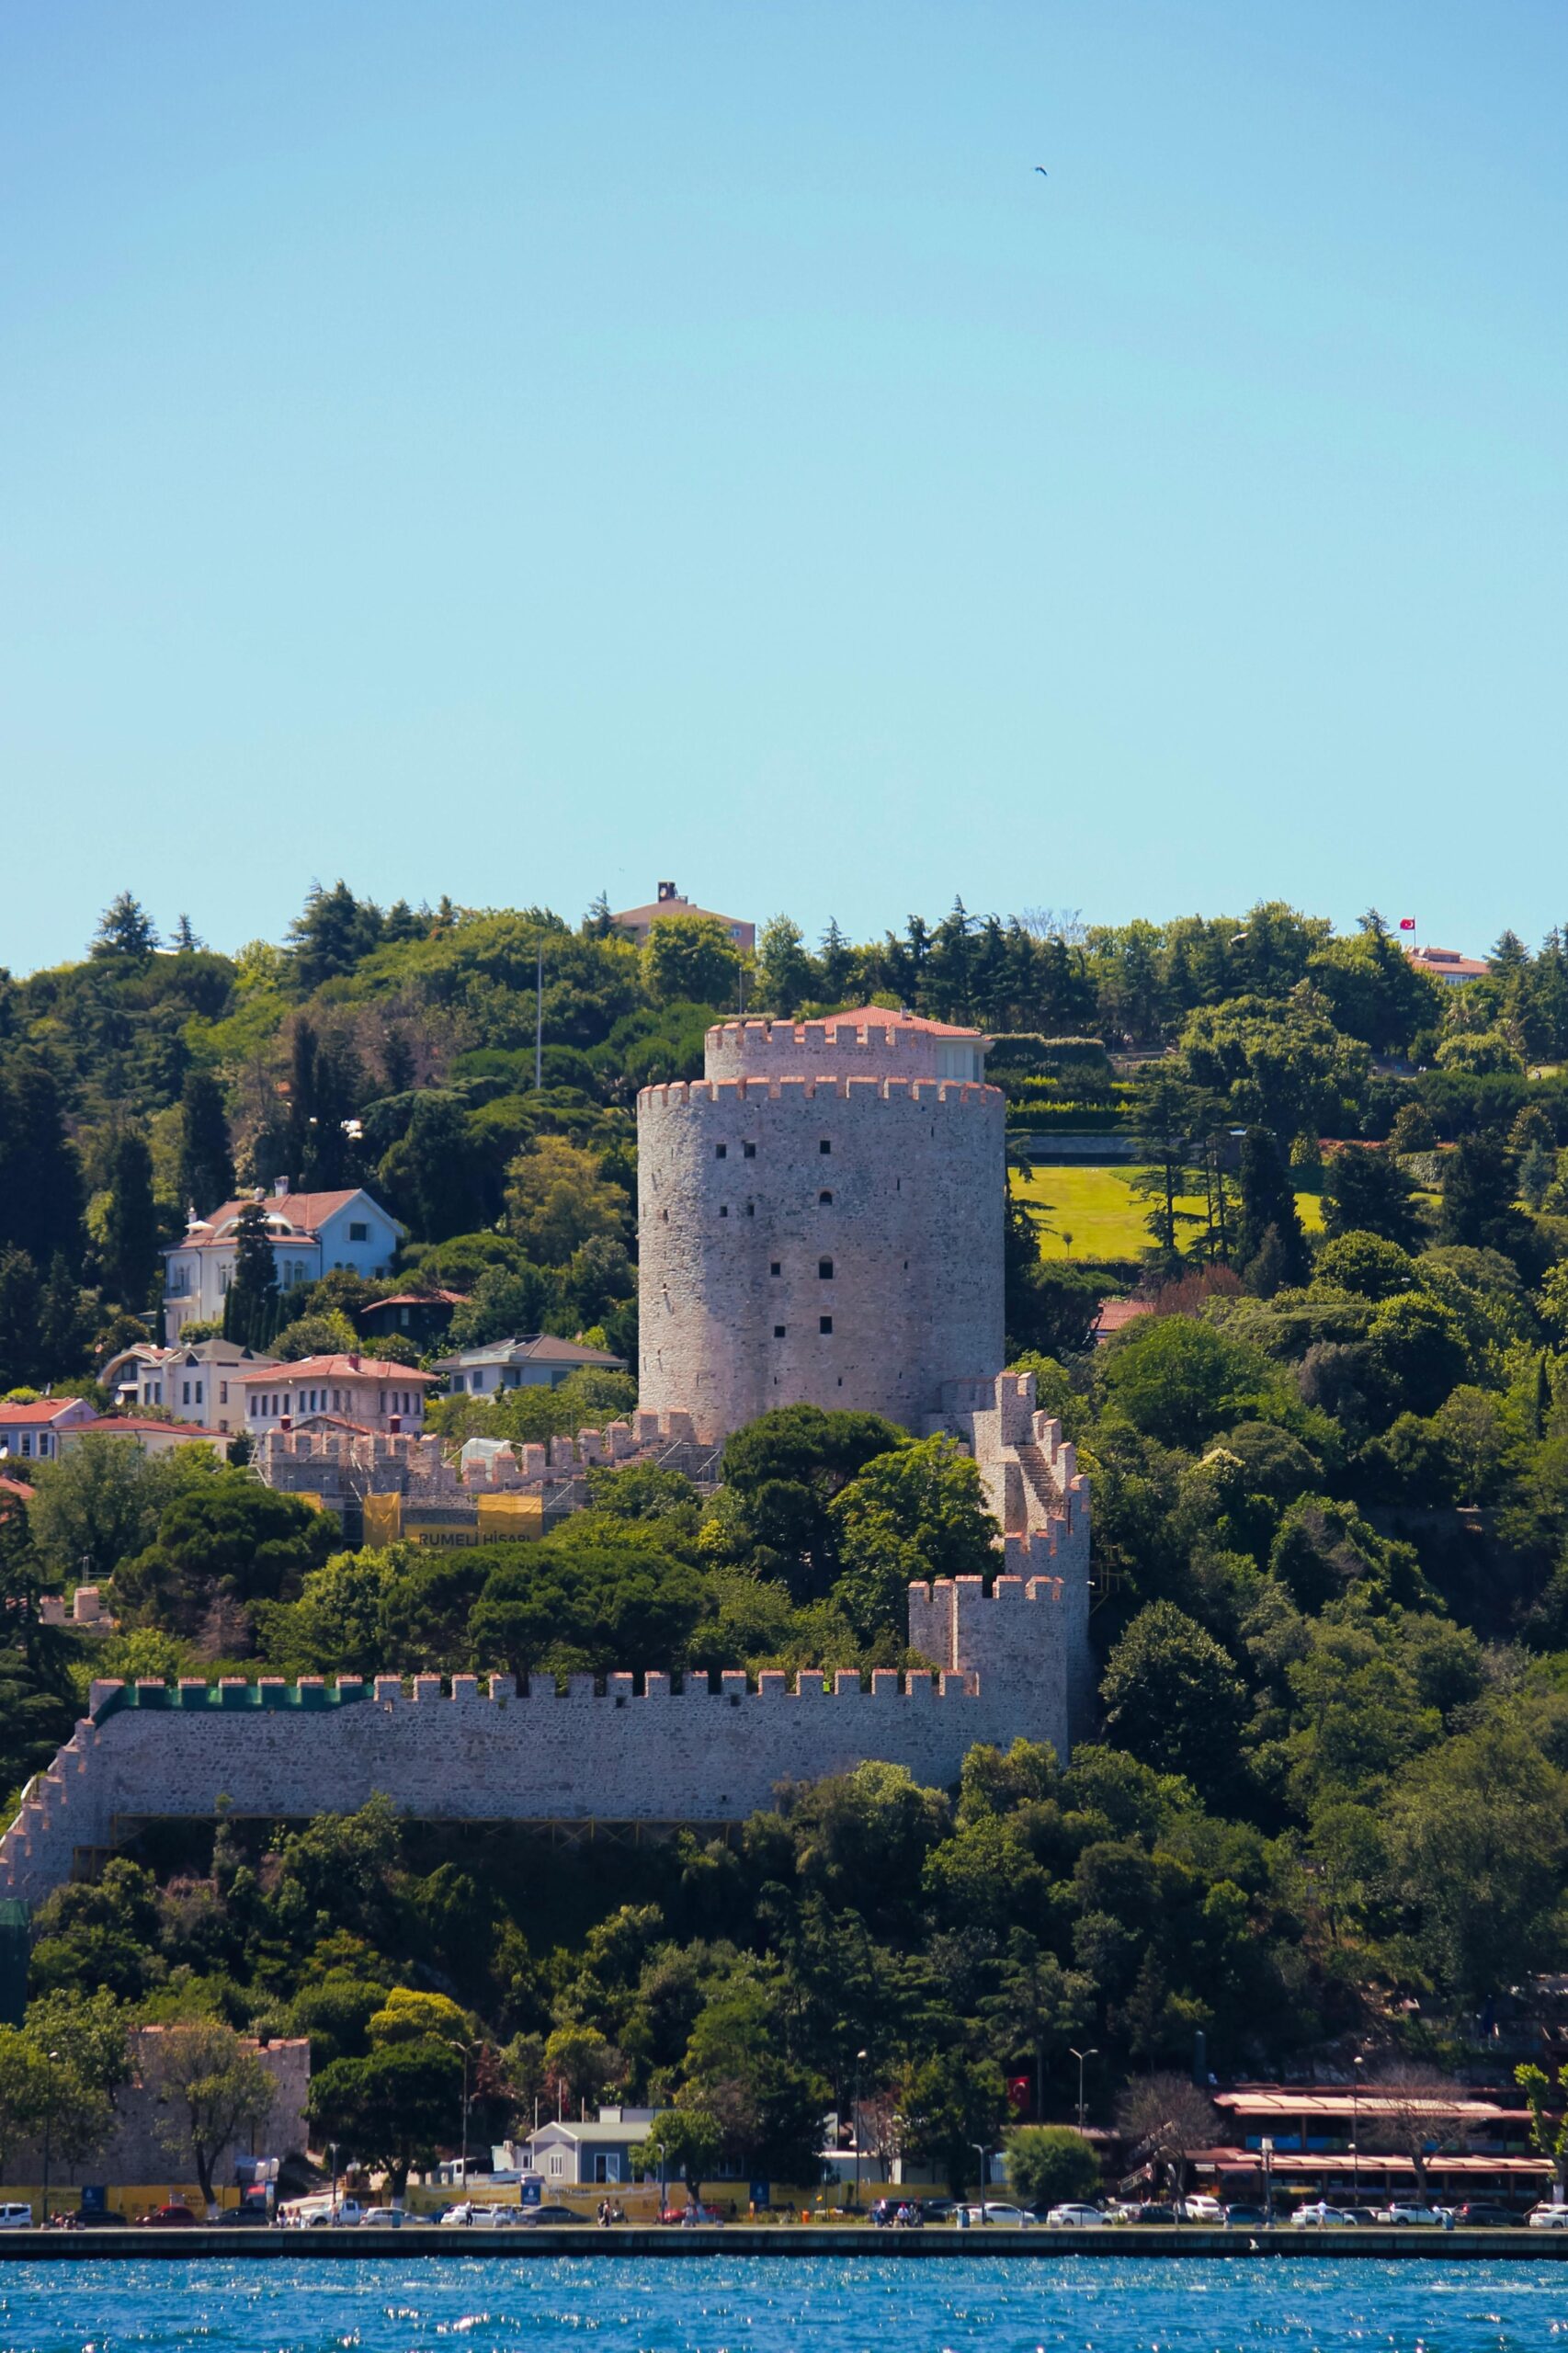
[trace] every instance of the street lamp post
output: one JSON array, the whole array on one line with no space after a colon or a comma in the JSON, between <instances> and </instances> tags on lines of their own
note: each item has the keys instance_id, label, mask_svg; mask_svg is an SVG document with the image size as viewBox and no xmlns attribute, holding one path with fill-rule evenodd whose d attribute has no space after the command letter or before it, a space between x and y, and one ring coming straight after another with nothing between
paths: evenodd
<instances>
[{"instance_id":1,"label":"street lamp post","mask_svg":"<svg viewBox=\"0 0 1568 2353\"><path fill-rule=\"evenodd\" d=\"M986 2204L985 2192L988 2184L989 2151L981 2144L970 2144L974 2148L979 2163L980 2211L982 2222L984 2223Z\"/></svg>"},{"instance_id":2,"label":"street lamp post","mask_svg":"<svg viewBox=\"0 0 1568 2353\"><path fill-rule=\"evenodd\" d=\"M851 2121L855 2160L854 2188L854 2202L858 2211L860 2203L861 2165L861 2070L868 2059L868 2052L862 2048L857 2052L854 2083L854 2093Z\"/></svg>"},{"instance_id":3,"label":"street lamp post","mask_svg":"<svg viewBox=\"0 0 1568 2353\"><path fill-rule=\"evenodd\" d=\"M53 2068L59 2062L60 2054L54 2050L48 2053L49 2067L49 2092L44 2112L43 2172L41 2200L41 2222L48 2225L51 2163L51 2143L54 2092Z\"/></svg>"},{"instance_id":4,"label":"street lamp post","mask_svg":"<svg viewBox=\"0 0 1568 2353\"><path fill-rule=\"evenodd\" d=\"M465 2193L468 2188L467 2160L468 2151L470 2104L470 2059L472 2047L455 2038L441 2038L460 2055L462 2065L460 2177Z\"/></svg>"},{"instance_id":5,"label":"street lamp post","mask_svg":"<svg viewBox=\"0 0 1568 2353\"><path fill-rule=\"evenodd\" d=\"M1352 2060L1352 2127L1351 2148L1353 2169L1353 2203L1359 2206L1358 2168L1358 2096L1364 2061L1358 2053Z\"/></svg>"},{"instance_id":6,"label":"street lamp post","mask_svg":"<svg viewBox=\"0 0 1568 2353\"><path fill-rule=\"evenodd\" d=\"M1273 2171L1274 2140L1266 2136L1261 2139L1260 2147L1263 2161L1266 2192L1266 2225L1272 2228L1274 2217Z\"/></svg>"},{"instance_id":7,"label":"street lamp post","mask_svg":"<svg viewBox=\"0 0 1568 2353\"><path fill-rule=\"evenodd\" d=\"M1078 2060L1077 2128L1081 2135L1084 2131L1085 2110L1085 2067L1087 2058L1100 2054L1096 2046L1082 2052L1070 2046L1069 2055Z\"/></svg>"}]
</instances>

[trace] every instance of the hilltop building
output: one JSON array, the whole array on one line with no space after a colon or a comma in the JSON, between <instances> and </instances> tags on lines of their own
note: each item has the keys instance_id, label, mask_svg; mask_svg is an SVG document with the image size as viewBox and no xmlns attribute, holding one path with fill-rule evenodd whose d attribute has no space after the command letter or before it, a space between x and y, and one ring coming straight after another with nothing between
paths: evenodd
<instances>
[{"instance_id":1,"label":"hilltop building","mask_svg":"<svg viewBox=\"0 0 1568 2353\"><path fill-rule=\"evenodd\" d=\"M679 895L673 881L660 881L654 902L612 915L610 920L617 929L629 935L640 948L645 945L655 922L679 916L701 917L723 925L736 949L745 955L755 951L756 926L753 922L716 913Z\"/></svg>"}]
</instances>

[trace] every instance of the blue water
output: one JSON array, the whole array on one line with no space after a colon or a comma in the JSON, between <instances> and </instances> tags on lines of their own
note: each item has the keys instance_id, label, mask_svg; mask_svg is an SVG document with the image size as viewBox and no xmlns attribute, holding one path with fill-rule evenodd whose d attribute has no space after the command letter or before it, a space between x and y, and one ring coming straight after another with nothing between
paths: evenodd
<instances>
[{"instance_id":1,"label":"blue water","mask_svg":"<svg viewBox=\"0 0 1568 2353\"><path fill-rule=\"evenodd\" d=\"M1035 2261L723 2258L659 2261L422 2260L51 2263L0 2266L0 2347L4 2353L505 2353L568 2344L608 2353L1568 2353L1568 2264L1266 2260L1064 2258Z\"/></svg>"}]
</instances>

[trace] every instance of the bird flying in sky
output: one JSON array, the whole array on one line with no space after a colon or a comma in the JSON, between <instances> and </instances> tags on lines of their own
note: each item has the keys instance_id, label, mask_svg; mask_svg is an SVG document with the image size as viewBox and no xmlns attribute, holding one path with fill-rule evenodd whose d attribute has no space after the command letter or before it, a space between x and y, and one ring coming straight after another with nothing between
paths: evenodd
<instances>
[{"instance_id":1,"label":"bird flying in sky","mask_svg":"<svg viewBox=\"0 0 1568 2353\"><path fill-rule=\"evenodd\" d=\"M1034 169L1042 176L1049 176L1046 167L1037 165Z\"/></svg>"}]
</instances>

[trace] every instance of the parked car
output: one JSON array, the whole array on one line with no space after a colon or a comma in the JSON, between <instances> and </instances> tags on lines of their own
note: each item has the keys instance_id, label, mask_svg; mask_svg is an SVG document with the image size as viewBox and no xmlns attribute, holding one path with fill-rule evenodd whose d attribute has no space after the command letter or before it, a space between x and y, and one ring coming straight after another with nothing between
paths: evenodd
<instances>
[{"instance_id":1,"label":"parked car","mask_svg":"<svg viewBox=\"0 0 1568 2353\"><path fill-rule=\"evenodd\" d=\"M1501 2206L1465 2200L1455 2211L1455 2222L1459 2227L1491 2229L1520 2227L1526 2218L1516 2211Z\"/></svg>"},{"instance_id":2,"label":"parked car","mask_svg":"<svg viewBox=\"0 0 1568 2353\"><path fill-rule=\"evenodd\" d=\"M551 2202L515 2210L520 2220L526 2225L559 2225L585 2223L588 2217L561 2202Z\"/></svg>"},{"instance_id":3,"label":"parked car","mask_svg":"<svg viewBox=\"0 0 1568 2353\"><path fill-rule=\"evenodd\" d=\"M363 2222L365 2211L357 2198L345 2194L334 2199L330 2193L322 2193L285 2202L278 2209L277 2221L281 2227L304 2229L356 2227Z\"/></svg>"},{"instance_id":4,"label":"parked car","mask_svg":"<svg viewBox=\"0 0 1568 2353\"><path fill-rule=\"evenodd\" d=\"M1034 2216L1015 2204L1005 2201L986 2201L982 2204L970 2204L966 2210L971 2226L995 2226L1012 2228L1028 2227L1034 2222Z\"/></svg>"},{"instance_id":5,"label":"parked car","mask_svg":"<svg viewBox=\"0 0 1568 2353\"><path fill-rule=\"evenodd\" d=\"M225 2209L219 2217L221 2226L228 2228L269 2227L272 2221L264 2199L258 2201L244 2201L238 2206Z\"/></svg>"},{"instance_id":6,"label":"parked car","mask_svg":"<svg viewBox=\"0 0 1568 2353\"><path fill-rule=\"evenodd\" d=\"M949 2223L955 2220L958 2209L956 2201L949 2199L927 2199L920 2201L923 2217L926 2223Z\"/></svg>"},{"instance_id":7,"label":"parked car","mask_svg":"<svg viewBox=\"0 0 1568 2353\"><path fill-rule=\"evenodd\" d=\"M1533 2208L1528 2215L1528 2227L1543 2230L1558 2230L1568 2229L1568 2204L1556 2204L1543 2202Z\"/></svg>"},{"instance_id":8,"label":"parked car","mask_svg":"<svg viewBox=\"0 0 1568 2353\"><path fill-rule=\"evenodd\" d=\"M1352 2224L1363 2227L1379 2225L1381 2218L1377 2211L1369 2207L1354 2206L1343 2210Z\"/></svg>"},{"instance_id":9,"label":"parked car","mask_svg":"<svg viewBox=\"0 0 1568 2353\"><path fill-rule=\"evenodd\" d=\"M1157 2201L1146 2201L1133 2204L1129 2210L1126 2218L1129 2222L1142 2226L1157 2225L1174 2225L1177 2218L1173 2205Z\"/></svg>"},{"instance_id":10,"label":"parked car","mask_svg":"<svg viewBox=\"0 0 1568 2353\"><path fill-rule=\"evenodd\" d=\"M1209 2193L1195 2193L1176 2201L1176 2211L1180 2222L1219 2225L1223 2222L1224 2210L1218 2198Z\"/></svg>"},{"instance_id":11,"label":"parked car","mask_svg":"<svg viewBox=\"0 0 1568 2353\"><path fill-rule=\"evenodd\" d=\"M1413 2200L1395 2200L1383 2211L1381 2219L1390 2226L1428 2226L1442 2227L1445 2219L1441 2211L1435 2206Z\"/></svg>"},{"instance_id":12,"label":"parked car","mask_svg":"<svg viewBox=\"0 0 1568 2353\"><path fill-rule=\"evenodd\" d=\"M1046 2226L1051 2228L1083 2228L1103 2226L1108 2221L1108 2216L1096 2207L1080 2203L1064 2203L1050 2208L1044 2218Z\"/></svg>"},{"instance_id":13,"label":"parked car","mask_svg":"<svg viewBox=\"0 0 1568 2353\"><path fill-rule=\"evenodd\" d=\"M13 2230L31 2227L33 2222L33 2211L30 2203L11 2201L0 2204L0 2229Z\"/></svg>"},{"instance_id":14,"label":"parked car","mask_svg":"<svg viewBox=\"0 0 1568 2353\"><path fill-rule=\"evenodd\" d=\"M1291 2217L1293 2228L1306 2228L1346 2227L1352 2223L1352 2216L1348 2211L1321 2200L1301 2206Z\"/></svg>"},{"instance_id":15,"label":"parked car","mask_svg":"<svg viewBox=\"0 0 1568 2353\"><path fill-rule=\"evenodd\" d=\"M1265 2208L1248 2202L1227 2203L1223 2209L1224 2225L1229 2228L1256 2228L1267 2226L1267 2217Z\"/></svg>"},{"instance_id":16,"label":"parked car","mask_svg":"<svg viewBox=\"0 0 1568 2353\"><path fill-rule=\"evenodd\" d=\"M189 2207L179 2201L171 2201L153 2210L141 2219L143 2227L175 2228L190 2227L197 2225L198 2218Z\"/></svg>"},{"instance_id":17,"label":"parked car","mask_svg":"<svg viewBox=\"0 0 1568 2353\"><path fill-rule=\"evenodd\" d=\"M363 2219L365 2227L400 2228L408 2218L403 2209L392 2206L383 2205L367 2209Z\"/></svg>"},{"instance_id":18,"label":"parked car","mask_svg":"<svg viewBox=\"0 0 1568 2353\"><path fill-rule=\"evenodd\" d=\"M474 2222L477 2210L472 2201L461 2201L444 2211L439 2217L439 2224L443 2227L471 2227Z\"/></svg>"}]
</instances>

